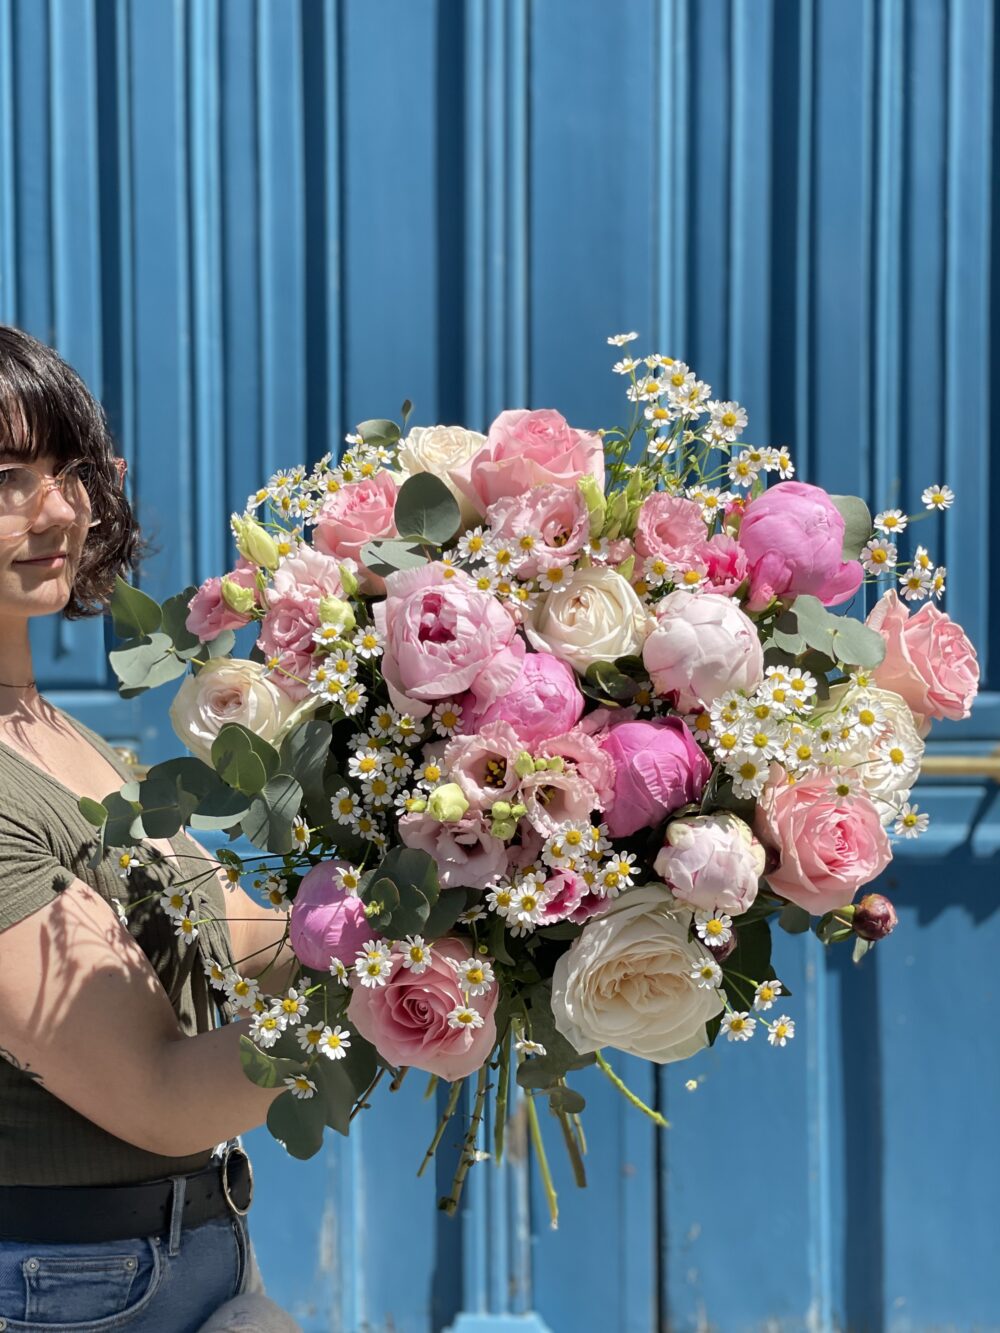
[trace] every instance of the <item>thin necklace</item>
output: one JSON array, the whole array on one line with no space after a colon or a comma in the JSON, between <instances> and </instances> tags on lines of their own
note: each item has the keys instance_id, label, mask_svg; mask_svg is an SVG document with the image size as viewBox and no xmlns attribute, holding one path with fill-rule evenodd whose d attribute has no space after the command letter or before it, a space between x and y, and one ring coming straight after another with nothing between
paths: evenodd
<instances>
[{"instance_id":1,"label":"thin necklace","mask_svg":"<svg viewBox=\"0 0 1000 1333\"><path fill-rule=\"evenodd\" d=\"M0 686L8 688L13 688L22 689L34 687L37 681L33 679L25 684L17 684L0 681Z\"/></svg>"}]
</instances>

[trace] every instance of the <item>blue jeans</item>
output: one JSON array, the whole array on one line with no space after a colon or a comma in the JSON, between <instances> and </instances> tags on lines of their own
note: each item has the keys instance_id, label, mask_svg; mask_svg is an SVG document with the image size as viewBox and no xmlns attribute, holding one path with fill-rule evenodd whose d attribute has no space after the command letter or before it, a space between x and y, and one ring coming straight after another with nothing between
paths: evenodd
<instances>
[{"instance_id":1,"label":"blue jeans","mask_svg":"<svg viewBox=\"0 0 1000 1333\"><path fill-rule=\"evenodd\" d=\"M195 1333L211 1314L245 1287L250 1249L245 1219L234 1214L167 1236L95 1243L39 1244L0 1241L0 1333L158 1333Z\"/></svg>"}]
</instances>

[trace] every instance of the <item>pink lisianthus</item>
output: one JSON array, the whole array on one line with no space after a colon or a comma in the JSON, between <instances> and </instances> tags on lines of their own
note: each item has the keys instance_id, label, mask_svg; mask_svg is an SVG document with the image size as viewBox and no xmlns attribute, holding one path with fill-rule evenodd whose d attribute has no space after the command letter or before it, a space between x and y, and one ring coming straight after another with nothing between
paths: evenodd
<instances>
[{"instance_id":1,"label":"pink lisianthus","mask_svg":"<svg viewBox=\"0 0 1000 1333\"><path fill-rule=\"evenodd\" d=\"M480 810L487 809L496 801L511 801L516 794L520 779L515 770L515 764L524 747L511 725L503 721L494 721L481 726L475 734L451 738L444 751L444 766L453 781L457 782L470 804Z\"/></svg>"},{"instance_id":2,"label":"pink lisianthus","mask_svg":"<svg viewBox=\"0 0 1000 1333\"><path fill-rule=\"evenodd\" d=\"M749 570L746 552L735 539L725 534L717 534L708 539L700 554L709 582L705 591L733 596L748 576Z\"/></svg>"},{"instance_id":3,"label":"pink lisianthus","mask_svg":"<svg viewBox=\"0 0 1000 1333\"><path fill-rule=\"evenodd\" d=\"M347 862L331 860L315 865L300 881L289 919L290 941L295 954L306 967L326 972L334 958L339 959L349 969L367 941L377 937L368 921L363 902L358 896L346 892L340 875L347 867Z\"/></svg>"},{"instance_id":4,"label":"pink lisianthus","mask_svg":"<svg viewBox=\"0 0 1000 1333\"><path fill-rule=\"evenodd\" d=\"M414 570L396 571L386 578L386 598L372 607L376 627L385 642L382 669L394 706L424 717L436 701L456 698L468 689L475 708L484 710L511 687L520 675L525 649L512 616L493 595L478 590L467 574L451 572L449 577L440 563L431 563Z\"/></svg>"},{"instance_id":5,"label":"pink lisianthus","mask_svg":"<svg viewBox=\"0 0 1000 1333\"><path fill-rule=\"evenodd\" d=\"M816 916L847 904L861 886L876 878L890 862L893 853L876 807L865 793L839 797L829 774L810 776L789 785L785 771L775 762L758 802L754 828L759 838L779 853L779 865L765 877L776 892Z\"/></svg>"},{"instance_id":6,"label":"pink lisianthus","mask_svg":"<svg viewBox=\"0 0 1000 1333\"><path fill-rule=\"evenodd\" d=\"M658 556L673 565L703 564L703 550L707 541L707 530L699 505L693 501L661 491L654 491L643 503L638 513L634 538L635 551L643 557Z\"/></svg>"},{"instance_id":7,"label":"pink lisianthus","mask_svg":"<svg viewBox=\"0 0 1000 1333\"><path fill-rule=\"evenodd\" d=\"M361 560L361 550L368 541L398 536L394 519L397 485L389 471L381 470L371 478L346 484L325 499L317 519L314 541L319 550L339 560L351 559L357 563L361 585L367 592L382 592L383 580L370 572Z\"/></svg>"},{"instance_id":8,"label":"pink lisianthus","mask_svg":"<svg viewBox=\"0 0 1000 1333\"><path fill-rule=\"evenodd\" d=\"M603 490L604 483L604 448L600 435L573 429L557 411L546 409L532 411L517 409L502 412L490 427L486 444L472 460L469 479L455 478L480 515L503 496L519 496L542 484L555 484L573 489L582 476L592 475Z\"/></svg>"},{"instance_id":9,"label":"pink lisianthus","mask_svg":"<svg viewBox=\"0 0 1000 1333\"><path fill-rule=\"evenodd\" d=\"M730 689L752 692L764 677L763 650L755 626L734 601L705 593L675 590L656 604L656 625L642 646L643 661L658 695L674 694L677 708L685 712L707 706Z\"/></svg>"},{"instance_id":10,"label":"pink lisianthus","mask_svg":"<svg viewBox=\"0 0 1000 1333\"><path fill-rule=\"evenodd\" d=\"M746 823L730 812L716 813L671 821L667 826L664 844L654 862L654 870L671 888L675 897L697 909L720 910L736 916L746 911L755 900L765 861L764 850Z\"/></svg>"},{"instance_id":11,"label":"pink lisianthus","mask_svg":"<svg viewBox=\"0 0 1000 1333\"><path fill-rule=\"evenodd\" d=\"M615 790L613 802L604 813L611 837L627 836L642 828L656 825L674 810L698 799L711 773L711 765L681 718L671 716L654 720L626 722L609 728L601 737L601 744L615 765Z\"/></svg>"},{"instance_id":12,"label":"pink lisianthus","mask_svg":"<svg viewBox=\"0 0 1000 1333\"><path fill-rule=\"evenodd\" d=\"M886 659L870 673L878 687L898 693L917 717L958 720L968 717L978 689L980 672L975 648L959 625L929 602L913 615L891 589L876 604L866 620L867 625L881 634L886 643Z\"/></svg>"},{"instance_id":13,"label":"pink lisianthus","mask_svg":"<svg viewBox=\"0 0 1000 1333\"><path fill-rule=\"evenodd\" d=\"M393 953L393 968L384 986L370 988L356 985L348 1007L347 1020L366 1040L372 1043L385 1061L394 1067L411 1066L452 1082L465 1077L481 1067L491 1053L496 1040L495 1012L500 990L495 982L484 996L465 998L452 962L464 962L473 956L466 942L446 936L432 944L430 965L419 975L404 967L399 952ZM449 1024L449 1015L466 1004L483 1019L481 1026Z\"/></svg>"},{"instance_id":14,"label":"pink lisianthus","mask_svg":"<svg viewBox=\"0 0 1000 1333\"><path fill-rule=\"evenodd\" d=\"M615 900L612 898L594 891L588 891L581 898L578 904L570 913L567 918L572 923L581 925L594 918L602 915L610 910Z\"/></svg>"},{"instance_id":15,"label":"pink lisianthus","mask_svg":"<svg viewBox=\"0 0 1000 1333\"><path fill-rule=\"evenodd\" d=\"M352 572L356 572L355 562L349 558L339 559L302 542L296 550L282 560L272 576L268 597L276 600L284 596L291 596L315 602L317 606L323 597L345 598L340 566L343 565Z\"/></svg>"},{"instance_id":16,"label":"pink lisianthus","mask_svg":"<svg viewBox=\"0 0 1000 1333\"><path fill-rule=\"evenodd\" d=\"M205 643L213 640L226 629L238 629L250 622L251 616L238 614L226 604L222 596L222 577L212 577L204 581L188 604L188 613L185 623L186 629ZM224 577L243 588L254 589L256 585L256 566L241 555L234 570Z\"/></svg>"},{"instance_id":17,"label":"pink lisianthus","mask_svg":"<svg viewBox=\"0 0 1000 1333\"><path fill-rule=\"evenodd\" d=\"M773 598L790 599L801 594L815 595L824 605L839 605L854 595L863 580L863 568L858 561L841 559L846 524L827 492L818 486L787 480L769 488L747 505L740 524L739 541L748 558L750 582L748 610L763 610Z\"/></svg>"},{"instance_id":18,"label":"pink lisianthus","mask_svg":"<svg viewBox=\"0 0 1000 1333\"><path fill-rule=\"evenodd\" d=\"M507 847L501 840L493 836L481 812L471 807L458 821L441 822L426 812L403 815L398 822L399 836L404 845L427 852L436 862L441 887L483 889L507 870Z\"/></svg>"},{"instance_id":19,"label":"pink lisianthus","mask_svg":"<svg viewBox=\"0 0 1000 1333\"><path fill-rule=\"evenodd\" d=\"M556 869L547 877L545 885L548 895L542 913L543 923L550 924L571 918L572 914L578 911L583 900L589 896L590 890L585 880L576 872L566 869Z\"/></svg>"},{"instance_id":20,"label":"pink lisianthus","mask_svg":"<svg viewBox=\"0 0 1000 1333\"><path fill-rule=\"evenodd\" d=\"M512 725L522 745L531 748L546 738L571 729L583 714L585 700L578 687L575 673L568 664L546 652L529 652L524 657L520 674L508 690L501 695L479 716L463 708L462 729L467 732L501 720Z\"/></svg>"},{"instance_id":21,"label":"pink lisianthus","mask_svg":"<svg viewBox=\"0 0 1000 1333\"><path fill-rule=\"evenodd\" d=\"M520 798L527 809L526 820L545 837L552 836L561 824L568 822L589 822L592 812L600 805L597 791L577 772L568 766L562 771L537 771L521 781Z\"/></svg>"},{"instance_id":22,"label":"pink lisianthus","mask_svg":"<svg viewBox=\"0 0 1000 1333\"><path fill-rule=\"evenodd\" d=\"M527 493L503 496L490 505L485 517L488 525L497 538L515 544L517 539L526 534L535 534L538 539L530 554L518 564L514 572L521 578L533 578L544 568L573 564L589 538L590 517L586 500L578 487L549 483L535 486Z\"/></svg>"},{"instance_id":23,"label":"pink lisianthus","mask_svg":"<svg viewBox=\"0 0 1000 1333\"><path fill-rule=\"evenodd\" d=\"M574 771L590 785L596 793L598 808L603 809L612 802L614 795L615 770L611 758L594 737L578 726L569 731L545 740L536 751L540 757L560 757L568 761Z\"/></svg>"},{"instance_id":24,"label":"pink lisianthus","mask_svg":"<svg viewBox=\"0 0 1000 1333\"><path fill-rule=\"evenodd\" d=\"M261 624L258 644L268 664L274 663L272 681L291 699L302 700L309 694L307 680L312 667L316 645L311 637L319 624L318 603L308 598L300 598L294 595L275 596L269 593L269 607Z\"/></svg>"}]
</instances>

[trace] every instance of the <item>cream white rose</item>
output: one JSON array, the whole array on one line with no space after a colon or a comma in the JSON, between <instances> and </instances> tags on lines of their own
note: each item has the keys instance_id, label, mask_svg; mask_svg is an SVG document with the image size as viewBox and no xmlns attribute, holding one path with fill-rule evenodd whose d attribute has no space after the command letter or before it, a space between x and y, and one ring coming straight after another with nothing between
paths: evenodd
<instances>
[{"instance_id":1,"label":"cream white rose","mask_svg":"<svg viewBox=\"0 0 1000 1333\"><path fill-rule=\"evenodd\" d=\"M237 722L268 742L280 742L290 722L296 720L303 710L267 678L262 663L241 659L220 658L211 660L196 674L186 677L169 708L170 719L177 736L192 753L210 764L212 744L224 724ZM317 699L313 695L307 702L313 708Z\"/></svg>"},{"instance_id":2,"label":"cream white rose","mask_svg":"<svg viewBox=\"0 0 1000 1333\"><path fill-rule=\"evenodd\" d=\"M548 652L570 664L582 675L593 662L612 661L618 657L641 654L643 644L655 621L643 605L627 580L613 569L596 566L575 571L565 583L542 596L526 614L524 627L527 638L536 650Z\"/></svg>"},{"instance_id":3,"label":"cream white rose","mask_svg":"<svg viewBox=\"0 0 1000 1333\"><path fill-rule=\"evenodd\" d=\"M919 775L925 747L912 711L900 695L889 690L851 686L836 686L831 689L829 700L817 717L824 719L850 713L870 701L878 707L884 716L884 722L875 737L837 752L838 767L856 767L863 787L877 808L883 826L892 823Z\"/></svg>"},{"instance_id":4,"label":"cream white rose","mask_svg":"<svg viewBox=\"0 0 1000 1333\"><path fill-rule=\"evenodd\" d=\"M720 990L700 988L690 972L708 956L701 946L688 940L691 911L681 910L662 885L647 884L623 892L609 912L588 922L580 936L554 966L552 1008L556 1027L578 1052L585 1053L607 1046L661 1063L688 1058L707 1045L705 1024L722 1011L724 1004Z\"/></svg>"},{"instance_id":5,"label":"cream white rose","mask_svg":"<svg viewBox=\"0 0 1000 1333\"><path fill-rule=\"evenodd\" d=\"M433 473L447 486L459 503L464 527L474 526L479 516L454 478L458 475L469 482L471 461L486 443L486 437L480 433L456 426L437 425L429 427L414 427L399 445L396 456L396 474L400 482L417 473L426 472Z\"/></svg>"}]
</instances>

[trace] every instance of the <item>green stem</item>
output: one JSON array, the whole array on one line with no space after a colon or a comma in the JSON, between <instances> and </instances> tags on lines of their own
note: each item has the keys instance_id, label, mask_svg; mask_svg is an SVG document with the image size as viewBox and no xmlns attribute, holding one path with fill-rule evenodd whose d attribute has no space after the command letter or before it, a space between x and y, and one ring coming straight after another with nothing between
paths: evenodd
<instances>
[{"instance_id":1,"label":"green stem","mask_svg":"<svg viewBox=\"0 0 1000 1333\"><path fill-rule=\"evenodd\" d=\"M476 1150L475 1146L479 1128L483 1118L488 1084L488 1065L484 1064L479 1071L472 1117L463 1144L457 1169L454 1176L450 1193L439 1203L439 1207L450 1217L457 1211L466 1175L470 1167L476 1159Z\"/></svg>"},{"instance_id":2,"label":"green stem","mask_svg":"<svg viewBox=\"0 0 1000 1333\"><path fill-rule=\"evenodd\" d=\"M574 1113L571 1118L582 1155L587 1155L587 1144L586 1137L581 1116L577 1113Z\"/></svg>"},{"instance_id":3,"label":"green stem","mask_svg":"<svg viewBox=\"0 0 1000 1333\"><path fill-rule=\"evenodd\" d=\"M568 1115L565 1111L560 1111L555 1113L562 1131L567 1151L571 1164L576 1185L580 1188L586 1188L587 1184L586 1173L579 1146Z\"/></svg>"},{"instance_id":4,"label":"green stem","mask_svg":"<svg viewBox=\"0 0 1000 1333\"><path fill-rule=\"evenodd\" d=\"M550 1216L551 1229L558 1229L558 1201L546 1155L533 1093L525 1093L525 1101L531 1138L538 1164Z\"/></svg>"},{"instance_id":5,"label":"green stem","mask_svg":"<svg viewBox=\"0 0 1000 1333\"><path fill-rule=\"evenodd\" d=\"M440 1078L436 1075L430 1075L423 1096L423 1100L428 1100L434 1094Z\"/></svg>"},{"instance_id":6,"label":"green stem","mask_svg":"<svg viewBox=\"0 0 1000 1333\"><path fill-rule=\"evenodd\" d=\"M409 1067L403 1066L398 1071L390 1084L390 1092L395 1092L399 1090L408 1072Z\"/></svg>"},{"instance_id":7,"label":"green stem","mask_svg":"<svg viewBox=\"0 0 1000 1333\"><path fill-rule=\"evenodd\" d=\"M384 1067L380 1067L361 1097L352 1109L348 1120L353 1120L360 1111L368 1105L368 1099L382 1079L386 1071Z\"/></svg>"},{"instance_id":8,"label":"green stem","mask_svg":"<svg viewBox=\"0 0 1000 1333\"><path fill-rule=\"evenodd\" d=\"M500 1050L499 1079L494 1111L494 1156L497 1166L501 1164L503 1154L510 1082L510 1063L512 1030L509 1028L501 1039Z\"/></svg>"},{"instance_id":9,"label":"green stem","mask_svg":"<svg viewBox=\"0 0 1000 1333\"><path fill-rule=\"evenodd\" d=\"M465 1079L460 1079L453 1084L444 1112L440 1120L436 1131L417 1173L418 1178L422 1175L437 1149L445 1132L448 1123L454 1114Z\"/></svg>"},{"instance_id":10,"label":"green stem","mask_svg":"<svg viewBox=\"0 0 1000 1333\"><path fill-rule=\"evenodd\" d=\"M662 1115L645 1104L637 1095L632 1092L606 1061L600 1050L596 1054L596 1061L599 1067L608 1079L629 1102L646 1115L662 1128L669 1128L669 1123Z\"/></svg>"}]
</instances>

